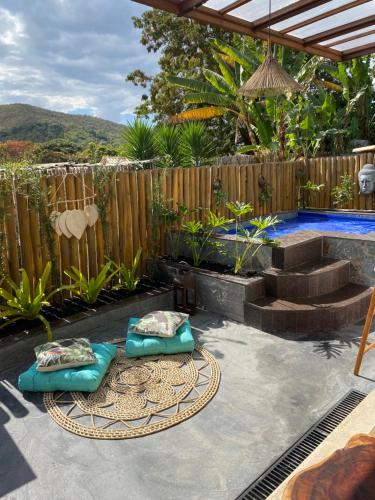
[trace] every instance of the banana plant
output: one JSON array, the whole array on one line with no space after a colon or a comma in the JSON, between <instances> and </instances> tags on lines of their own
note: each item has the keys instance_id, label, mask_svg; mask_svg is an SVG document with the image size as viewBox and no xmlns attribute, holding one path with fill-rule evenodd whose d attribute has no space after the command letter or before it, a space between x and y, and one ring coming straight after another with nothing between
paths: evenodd
<instances>
[{"instance_id":1,"label":"banana plant","mask_svg":"<svg viewBox=\"0 0 375 500\"><path fill-rule=\"evenodd\" d=\"M212 45L212 54L218 66L218 73L207 69L203 69L203 74L206 80L203 82L196 79L191 79L172 76L168 77L169 82L190 91L185 94L185 100L186 104L205 105L194 109L190 109L172 117L172 121L179 122L193 120L205 120L230 113L236 118L237 138L239 128L245 128L250 144L257 144L260 140L265 144L271 144L273 135L272 127L267 115L263 113L260 104L254 101L248 102L237 91L248 77L263 60L262 52L255 50L254 42L247 41L254 49L249 56L246 50L240 50L216 39Z\"/></svg>"},{"instance_id":2,"label":"banana plant","mask_svg":"<svg viewBox=\"0 0 375 500\"><path fill-rule=\"evenodd\" d=\"M100 293L111 281L117 273L117 269L112 270L112 262L107 262L102 268L97 277L87 278L79 269L74 266L72 266L70 271L64 271L65 275L71 279L72 283L70 287L72 293L88 304L92 305L96 302Z\"/></svg>"},{"instance_id":3,"label":"banana plant","mask_svg":"<svg viewBox=\"0 0 375 500\"><path fill-rule=\"evenodd\" d=\"M36 285L30 279L25 269L21 269L21 275L20 284L18 285L8 277L5 281L9 284L10 291L0 287L0 297L6 302L0 305L0 319L5 320L0 326L1 329L21 319L30 321L37 320L41 321L45 328L47 333L48 342L53 341L53 336L50 324L43 313L43 308L49 306L52 298L55 294L63 290L71 289L71 286L64 286L48 292L47 289L52 267L51 262L47 262L43 272Z\"/></svg>"}]
</instances>

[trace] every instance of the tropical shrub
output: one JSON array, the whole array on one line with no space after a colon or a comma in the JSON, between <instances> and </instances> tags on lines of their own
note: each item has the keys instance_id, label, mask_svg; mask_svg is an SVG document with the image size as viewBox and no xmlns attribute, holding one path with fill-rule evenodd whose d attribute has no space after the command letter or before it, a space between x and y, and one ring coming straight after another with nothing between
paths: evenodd
<instances>
[{"instance_id":1,"label":"tropical shrub","mask_svg":"<svg viewBox=\"0 0 375 500\"><path fill-rule=\"evenodd\" d=\"M228 219L222 216L218 216L213 212L210 211L207 216L207 221L204 225L201 221L196 220L187 222L183 224L182 229L184 233L184 240L192 252L193 265L198 268L204 258L208 258L214 251L223 252L223 243L213 238L216 231L220 229L224 230L228 230L228 224L232 223L234 219Z\"/></svg>"},{"instance_id":2,"label":"tropical shrub","mask_svg":"<svg viewBox=\"0 0 375 500\"><path fill-rule=\"evenodd\" d=\"M305 185L300 185L298 189L298 208L302 208L303 209L307 207L309 205L311 196L320 191L325 185L326 184L319 184L319 185L310 180L308 180Z\"/></svg>"},{"instance_id":3,"label":"tropical shrub","mask_svg":"<svg viewBox=\"0 0 375 500\"><path fill-rule=\"evenodd\" d=\"M354 183L352 178L349 174L345 174L339 178L341 178L341 183L333 188L331 192L331 196L333 200L333 204L336 206L342 207L348 204L353 198L353 192L355 183Z\"/></svg>"},{"instance_id":4,"label":"tropical shrub","mask_svg":"<svg viewBox=\"0 0 375 500\"><path fill-rule=\"evenodd\" d=\"M150 160L155 158L158 154L157 144L155 138L154 127L142 120L136 119L133 123L129 123L123 134L123 139L124 143L120 151L124 156L131 160Z\"/></svg>"},{"instance_id":5,"label":"tropical shrub","mask_svg":"<svg viewBox=\"0 0 375 500\"><path fill-rule=\"evenodd\" d=\"M254 230L244 229L241 222L241 218L253 211L253 207L250 204L236 201L237 202L228 202L226 205L229 210L235 217L235 222L234 267L234 273L237 274L241 272L246 262L250 259L252 260L261 247L265 244L273 241L266 237L266 230L271 227L273 227L281 221L276 217L271 216L255 218L246 222L254 226Z\"/></svg>"},{"instance_id":6,"label":"tropical shrub","mask_svg":"<svg viewBox=\"0 0 375 500\"><path fill-rule=\"evenodd\" d=\"M46 265L41 277L35 286L24 269L21 270L21 278L19 286L8 277L6 281L10 287L10 291L0 287L0 296L5 300L5 304L0 304L0 319L6 321L0 325L0 329L21 319L31 321L36 320L40 320L46 329L48 340L49 342L53 340L52 330L48 321L45 317L42 311L43 307L49 306L52 297L57 293L64 289L70 289L68 285L48 292L47 288L52 266L50 261Z\"/></svg>"},{"instance_id":7,"label":"tropical shrub","mask_svg":"<svg viewBox=\"0 0 375 500\"><path fill-rule=\"evenodd\" d=\"M115 262L111 261L112 267L119 279L119 285L115 286L116 289L122 286L129 291L133 291L137 288L140 278L137 274L140 263L141 254L143 249L139 248L133 260L131 268L126 267L124 263L117 265Z\"/></svg>"},{"instance_id":8,"label":"tropical shrub","mask_svg":"<svg viewBox=\"0 0 375 500\"><path fill-rule=\"evenodd\" d=\"M197 211L197 209L190 209L179 203L177 209L170 208L165 205L160 217L161 222L165 224L166 234L167 239L169 244L170 253L171 257L175 260L179 257L180 251L181 237L182 227L187 216Z\"/></svg>"},{"instance_id":9,"label":"tropical shrub","mask_svg":"<svg viewBox=\"0 0 375 500\"><path fill-rule=\"evenodd\" d=\"M101 291L108 286L110 282L117 273L117 269L112 271L112 262L107 262L102 268L100 272L96 278L93 277L88 279L79 269L74 266L71 267L71 271L64 271L65 274L71 279L72 283L71 287L72 293L88 304L92 305L96 302Z\"/></svg>"},{"instance_id":10,"label":"tropical shrub","mask_svg":"<svg viewBox=\"0 0 375 500\"><path fill-rule=\"evenodd\" d=\"M206 125L202 123L190 123L179 125L167 125L153 126L141 120L135 120L134 124L129 124L123 135L124 144L120 149L120 153L132 160L156 160L155 165L161 167L177 167L181 166L186 167L200 166L209 161L214 154L214 149L211 141L207 133Z\"/></svg>"},{"instance_id":11,"label":"tropical shrub","mask_svg":"<svg viewBox=\"0 0 375 500\"><path fill-rule=\"evenodd\" d=\"M206 164L214 154L214 149L212 144L210 141L206 132L206 128L204 124L196 122L189 122L191 123L186 123L181 126L181 144L182 166L189 167L193 166L198 167Z\"/></svg>"},{"instance_id":12,"label":"tropical shrub","mask_svg":"<svg viewBox=\"0 0 375 500\"><path fill-rule=\"evenodd\" d=\"M165 159L169 159L169 166L174 167L180 167L182 164L182 160L181 143L180 145L181 137L180 128L172 125L163 124L155 128L155 140L158 153L161 157Z\"/></svg>"}]
</instances>

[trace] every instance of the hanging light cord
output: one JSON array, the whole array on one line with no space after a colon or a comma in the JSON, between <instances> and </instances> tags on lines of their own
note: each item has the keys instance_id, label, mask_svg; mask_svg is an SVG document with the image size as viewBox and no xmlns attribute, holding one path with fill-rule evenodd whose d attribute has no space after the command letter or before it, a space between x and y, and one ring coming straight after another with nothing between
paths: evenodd
<instances>
[{"instance_id":1,"label":"hanging light cord","mask_svg":"<svg viewBox=\"0 0 375 500\"><path fill-rule=\"evenodd\" d=\"M269 0L269 4L268 21L268 43L267 54L266 56L267 58L271 56L271 15L272 13L271 0Z\"/></svg>"}]
</instances>

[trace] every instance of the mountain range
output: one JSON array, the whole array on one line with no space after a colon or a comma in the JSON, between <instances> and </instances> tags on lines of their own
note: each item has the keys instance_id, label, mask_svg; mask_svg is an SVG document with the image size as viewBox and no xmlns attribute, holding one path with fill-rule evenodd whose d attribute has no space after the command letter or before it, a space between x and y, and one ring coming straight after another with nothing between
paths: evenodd
<instances>
[{"instance_id":1,"label":"mountain range","mask_svg":"<svg viewBox=\"0 0 375 500\"><path fill-rule=\"evenodd\" d=\"M26 104L17 103L13 104L0 105L0 142L10 140L22 140L36 142L43 142L55 139L63 139L78 144L84 144L90 142L95 142L109 144L119 144L121 141L121 136L126 126L114 122L91 116L81 115L76 115L53 111L39 107L33 106Z\"/></svg>"}]
</instances>

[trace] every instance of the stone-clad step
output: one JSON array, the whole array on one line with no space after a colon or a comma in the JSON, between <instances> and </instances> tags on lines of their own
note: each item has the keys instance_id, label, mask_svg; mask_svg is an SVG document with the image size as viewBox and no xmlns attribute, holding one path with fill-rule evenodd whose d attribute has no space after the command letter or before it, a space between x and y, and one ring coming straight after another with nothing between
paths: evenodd
<instances>
[{"instance_id":1,"label":"stone-clad step","mask_svg":"<svg viewBox=\"0 0 375 500\"><path fill-rule=\"evenodd\" d=\"M272 248L272 264L274 268L285 269L289 269L304 264L320 260L322 255L323 237L313 232L306 231L284 237L280 245L280 246Z\"/></svg>"},{"instance_id":2,"label":"stone-clad step","mask_svg":"<svg viewBox=\"0 0 375 500\"><path fill-rule=\"evenodd\" d=\"M265 279L265 284L266 294L278 298L304 298L315 297L333 292L340 289L349 282L350 262L345 260L338 260L322 258L316 262L300 265L300 266L285 270L274 268L268 268L262 273Z\"/></svg>"},{"instance_id":3,"label":"stone-clad step","mask_svg":"<svg viewBox=\"0 0 375 500\"><path fill-rule=\"evenodd\" d=\"M300 333L330 331L338 329L344 326L358 321L366 315L371 295L373 289L358 285L349 283L339 290L316 298L292 299L283 299L267 296L245 304L245 323L267 332L277 332L281 333L290 332Z\"/></svg>"}]
</instances>

